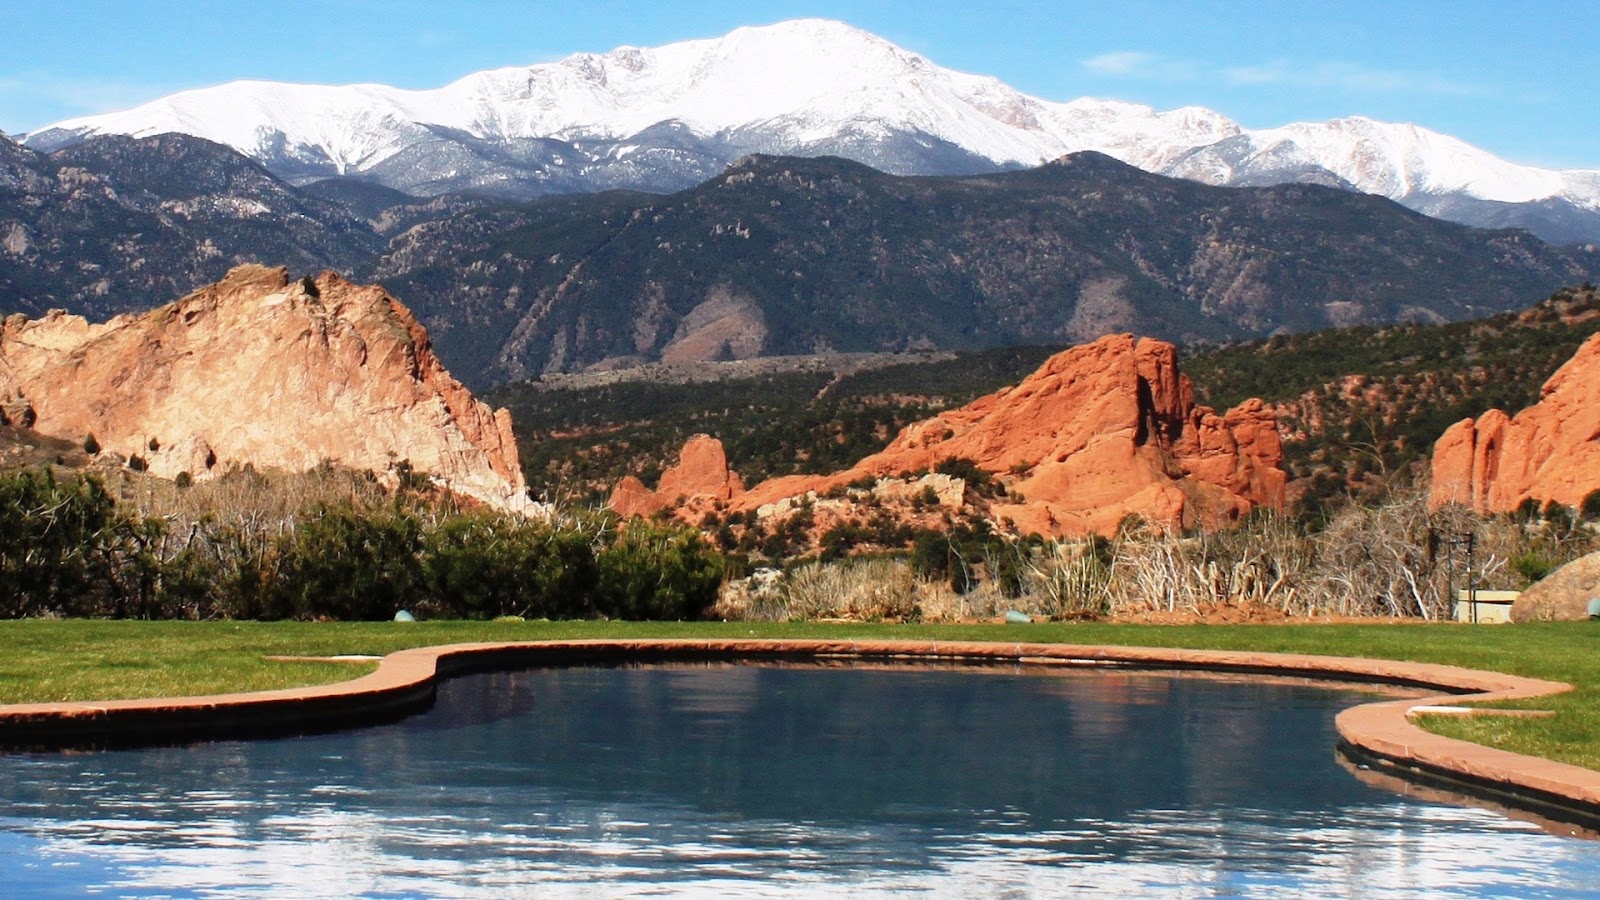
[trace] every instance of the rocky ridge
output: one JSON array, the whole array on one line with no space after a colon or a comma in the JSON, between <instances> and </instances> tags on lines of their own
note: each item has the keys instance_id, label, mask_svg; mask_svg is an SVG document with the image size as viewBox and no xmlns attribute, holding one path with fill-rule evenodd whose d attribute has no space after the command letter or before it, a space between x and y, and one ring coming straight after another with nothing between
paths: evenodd
<instances>
[{"instance_id":1,"label":"rocky ridge","mask_svg":"<svg viewBox=\"0 0 1600 900\"><path fill-rule=\"evenodd\" d=\"M1522 307L1560 287L1600 276L1600 253L1548 246L1524 233L1482 231L1423 217L1381 198L1316 186L1221 188L1153 175L1099 154L1084 152L1032 170L966 177L901 178L841 159L749 157L700 186L667 197L603 196L536 203L513 210L472 211L396 237L375 273L392 290L408 299L464 380L478 384L692 357L704 360L825 352L871 352L1075 343L1126 330L1183 343L1394 321L1455 321Z\"/></svg>"},{"instance_id":2,"label":"rocky ridge","mask_svg":"<svg viewBox=\"0 0 1600 900\"><path fill-rule=\"evenodd\" d=\"M359 181L296 189L226 146L172 134L140 139L103 135L45 156L0 136L0 311L40 316L57 307L95 320L156 306L218 280L235 264L258 262L379 282L413 308L455 376L478 388L526 376L831 352L881 352L1070 343L1128 330L1172 340L1228 339L1341 324L1455 320L1520 306L1561 286L1600 276L1600 252L1550 247L1523 233L1478 231L1418 216L1382 199L1313 185L1230 190L1151 175L1096 154L1082 154L1033 170L965 178L897 178L845 160L750 157L702 186L668 197L621 193L549 197L523 207L458 196L423 201Z\"/></svg>"},{"instance_id":3,"label":"rocky ridge","mask_svg":"<svg viewBox=\"0 0 1600 900\"><path fill-rule=\"evenodd\" d=\"M47 156L22 147L0 135L0 312L21 312L38 317L57 307L95 318L151 308L221 279L234 265L264 261L302 271L359 271L381 252L386 241L367 224L338 206L283 183L261 166L226 147L185 135L170 134L138 140L117 136L96 139Z\"/></svg>"},{"instance_id":4,"label":"rocky ridge","mask_svg":"<svg viewBox=\"0 0 1600 900\"><path fill-rule=\"evenodd\" d=\"M434 355L428 335L405 306L379 287L353 284L331 273L293 281L285 270L249 265L233 269L222 281L145 314L120 316L99 324L56 311L36 320L14 313L0 328L0 418L45 434L83 442L92 434L100 449L163 477L205 478L242 465L300 471L326 463L373 471L393 481L410 471L427 475L449 490L501 508L525 509L529 506L508 412L490 410L452 377Z\"/></svg>"},{"instance_id":5,"label":"rocky ridge","mask_svg":"<svg viewBox=\"0 0 1600 900\"><path fill-rule=\"evenodd\" d=\"M1600 336L1591 336L1570 360L1544 383L1539 401L1512 416L1498 409L1455 423L1437 440L1432 459L1431 501L1435 506L1457 502L1480 512L1509 512L1528 499L1578 507L1590 493L1600 488L1600 405L1593 399L1600 394Z\"/></svg>"},{"instance_id":6,"label":"rocky ridge","mask_svg":"<svg viewBox=\"0 0 1600 900\"><path fill-rule=\"evenodd\" d=\"M731 483L720 444L701 435L690 442L692 450L656 492L648 493L635 480L625 480L613 496L613 507L630 512L657 511L675 504L692 522L709 510L755 511L759 519L787 515L807 502L840 521L865 517L868 504L925 498L935 507L958 508L973 501L960 479L929 471L948 460L964 460L999 483L1004 491L982 503L984 517L1018 532L1058 536L1111 532L1130 514L1164 527L1219 526L1235 520L1258 505L1281 506L1285 482L1275 420L1259 401L1248 401L1222 414L1194 404L1192 383L1178 371L1176 349L1169 343L1114 334L1058 354L1019 384L904 429L888 447L842 472L824 476L788 476L767 481L741 492Z\"/></svg>"}]
</instances>

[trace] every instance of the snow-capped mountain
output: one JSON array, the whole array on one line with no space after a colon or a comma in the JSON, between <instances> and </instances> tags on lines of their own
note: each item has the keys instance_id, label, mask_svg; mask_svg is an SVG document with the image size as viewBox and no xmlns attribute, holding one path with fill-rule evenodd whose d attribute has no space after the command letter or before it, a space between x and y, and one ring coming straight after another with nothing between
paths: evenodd
<instances>
[{"instance_id":1,"label":"snow-capped mountain","mask_svg":"<svg viewBox=\"0 0 1600 900\"><path fill-rule=\"evenodd\" d=\"M623 186L666 191L697 183L745 154L841 155L896 174L955 174L1034 165L1080 150L1097 150L1144 169L1222 185L1314 181L1383 195L1424 211L1473 223L1524 225L1555 241L1600 237L1600 170L1552 171L1510 163L1453 138L1415 126L1352 118L1250 131L1215 111L1193 107L1163 112L1135 104L1086 98L1060 104L1025 95L993 78L955 72L866 32L830 20L799 20L736 30L721 38L573 56L558 62L475 73L436 90L412 91L374 84L334 86L239 82L172 95L124 112L68 120L25 136L28 146L49 151L100 134L152 135L176 131L228 144L296 182L353 174L419 195L472 189L520 197Z\"/></svg>"}]
</instances>

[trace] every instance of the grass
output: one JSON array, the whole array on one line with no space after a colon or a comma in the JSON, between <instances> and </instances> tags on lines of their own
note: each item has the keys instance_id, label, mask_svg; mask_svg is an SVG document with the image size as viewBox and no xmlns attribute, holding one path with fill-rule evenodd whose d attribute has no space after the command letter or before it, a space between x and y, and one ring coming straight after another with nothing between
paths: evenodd
<instances>
[{"instance_id":1,"label":"grass","mask_svg":"<svg viewBox=\"0 0 1600 900\"><path fill-rule=\"evenodd\" d=\"M1439 733L1600 770L1600 623L1576 622L1491 627L1417 624L1181 626L1057 623L1026 626L761 623L488 622L366 623L153 622L82 620L0 621L0 702L70 701L207 694L331 683L371 671L371 664L280 662L265 658L274 655L327 656L342 654L380 655L409 647L472 641L637 637L736 637L1015 640L1312 653L1446 663L1572 683L1577 690L1522 705L1557 711L1548 719L1430 717L1425 724Z\"/></svg>"}]
</instances>

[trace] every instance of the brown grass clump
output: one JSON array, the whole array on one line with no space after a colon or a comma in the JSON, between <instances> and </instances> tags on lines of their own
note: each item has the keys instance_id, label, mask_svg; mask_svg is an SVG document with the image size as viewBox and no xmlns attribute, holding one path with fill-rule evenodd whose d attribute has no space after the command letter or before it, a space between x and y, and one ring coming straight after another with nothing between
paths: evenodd
<instances>
[{"instance_id":1,"label":"brown grass clump","mask_svg":"<svg viewBox=\"0 0 1600 900\"><path fill-rule=\"evenodd\" d=\"M712 612L720 617L770 621L795 621L833 619L869 620L906 619L913 613L914 582L909 565L903 560L864 558L827 564L809 563L782 574L772 570L762 570L740 591L726 592Z\"/></svg>"}]
</instances>

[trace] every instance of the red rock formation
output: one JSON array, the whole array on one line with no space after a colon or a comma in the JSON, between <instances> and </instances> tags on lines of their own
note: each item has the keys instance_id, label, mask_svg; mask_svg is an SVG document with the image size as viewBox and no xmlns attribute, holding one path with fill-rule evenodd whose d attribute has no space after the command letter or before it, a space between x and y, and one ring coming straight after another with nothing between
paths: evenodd
<instances>
[{"instance_id":1,"label":"red rock formation","mask_svg":"<svg viewBox=\"0 0 1600 900\"><path fill-rule=\"evenodd\" d=\"M743 492L743 485L738 475L729 469L723 444L718 440L703 433L691 437L681 450L678 463L663 472L657 490L651 491L633 476L626 476L615 488L607 505L624 517L637 516L649 517L681 500L726 501Z\"/></svg>"},{"instance_id":2,"label":"red rock formation","mask_svg":"<svg viewBox=\"0 0 1600 900\"><path fill-rule=\"evenodd\" d=\"M659 502L656 493L647 487L634 475L626 475L615 487L607 505L625 519L636 516L648 518L667 506L670 502Z\"/></svg>"},{"instance_id":3,"label":"red rock formation","mask_svg":"<svg viewBox=\"0 0 1600 900\"><path fill-rule=\"evenodd\" d=\"M1431 503L1436 506L1455 501L1481 512L1510 511L1529 498L1577 506L1591 492L1600 488L1600 373L1600 335L1593 336L1543 385L1540 401L1511 417L1499 410L1491 410L1477 419L1465 419L1450 427L1436 443L1432 463Z\"/></svg>"},{"instance_id":4,"label":"red rock formation","mask_svg":"<svg viewBox=\"0 0 1600 900\"><path fill-rule=\"evenodd\" d=\"M1023 500L991 506L991 517L1012 520L1021 531L1055 535L1111 532L1125 516L1134 513L1158 524L1218 526L1258 505L1281 506L1285 481L1275 421L1258 401L1249 401L1223 415L1194 405L1191 381L1177 371L1175 347L1162 341L1116 334L1057 354L1020 384L907 428L883 451L818 485L802 485L790 478L759 485L734 505L757 505L801 486L820 490L864 476L928 469L947 458L966 457L991 474L1018 473L1008 490Z\"/></svg>"},{"instance_id":5,"label":"red rock formation","mask_svg":"<svg viewBox=\"0 0 1600 900\"><path fill-rule=\"evenodd\" d=\"M1177 371L1175 347L1160 341L1117 334L1058 354L1020 384L907 428L883 451L865 459L849 470L829 476L793 476L770 480L731 498L730 508L741 512L861 480L930 469L949 458L969 458L984 470L1005 477L1012 500L990 505L991 518L1012 520L1020 531L1056 535L1111 532L1126 515L1136 514L1163 526L1220 526L1258 505L1281 506L1285 482L1275 419L1259 401L1249 401L1222 415L1193 403L1192 384Z\"/></svg>"},{"instance_id":6,"label":"red rock formation","mask_svg":"<svg viewBox=\"0 0 1600 900\"><path fill-rule=\"evenodd\" d=\"M54 312L40 321L12 315L0 329L0 393L27 407L38 432L80 441L91 432L105 451L145 458L152 473L172 478L181 471L199 479L237 465L304 470L324 461L384 473L402 459L459 493L504 507L526 507L525 490L508 412L490 410L449 374L433 354L427 333L407 309L379 287L353 285L331 273L292 283L284 270L252 266L236 267L223 281L146 314L120 316L102 325Z\"/></svg>"}]
</instances>

